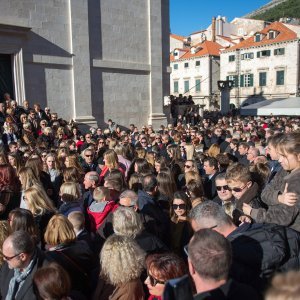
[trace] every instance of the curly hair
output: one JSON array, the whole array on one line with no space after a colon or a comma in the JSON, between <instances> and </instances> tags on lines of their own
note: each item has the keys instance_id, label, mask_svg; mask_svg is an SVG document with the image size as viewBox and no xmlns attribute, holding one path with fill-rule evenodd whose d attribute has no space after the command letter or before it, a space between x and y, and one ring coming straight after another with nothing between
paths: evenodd
<instances>
[{"instance_id":1,"label":"curly hair","mask_svg":"<svg viewBox=\"0 0 300 300\"><path fill-rule=\"evenodd\" d=\"M128 237L117 235L112 235L105 242L100 254L100 261L102 269L101 274L108 282L116 286L117 285L126 283L135 279L139 278L144 268L145 254L143 250L138 246L134 240Z\"/></svg>"}]
</instances>

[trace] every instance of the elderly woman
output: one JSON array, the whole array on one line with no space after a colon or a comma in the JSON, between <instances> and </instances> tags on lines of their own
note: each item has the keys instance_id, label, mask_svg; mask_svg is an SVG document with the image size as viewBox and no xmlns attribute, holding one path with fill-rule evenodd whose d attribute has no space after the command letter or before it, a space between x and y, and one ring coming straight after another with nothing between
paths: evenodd
<instances>
[{"instance_id":1,"label":"elderly woman","mask_svg":"<svg viewBox=\"0 0 300 300\"><path fill-rule=\"evenodd\" d=\"M101 275L97 289L93 299L112 300L122 299L123 300L144 300L145 298L142 283L140 279L141 274L144 268L144 262L145 254L141 249L131 238L118 235L111 235L106 241L103 247L100 255ZM103 280L106 282L103 284Z\"/></svg>"},{"instance_id":2,"label":"elderly woman","mask_svg":"<svg viewBox=\"0 0 300 300\"><path fill-rule=\"evenodd\" d=\"M128 237L133 238L138 245L147 253L161 252L168 250L164 243L160 240L154 235L150 233L145 230L140 216L132 207L119 207L113 214L113 229L115 234Z\"/></svg>"}]
</instances>

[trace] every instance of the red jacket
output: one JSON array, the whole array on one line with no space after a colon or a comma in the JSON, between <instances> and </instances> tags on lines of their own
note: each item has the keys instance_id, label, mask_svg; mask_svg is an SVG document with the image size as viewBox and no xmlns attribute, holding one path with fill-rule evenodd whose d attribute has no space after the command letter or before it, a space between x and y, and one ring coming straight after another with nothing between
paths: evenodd
<instances>
[{"instance_id":1,"label":"red jacket","mask_svg":"<svg viewBox=\"0 0 300 300\"><path fill-rule=\"evenodd\" d=\"M114 201L108 201L103 211L99 212L93 211L90 210L90 207L87 208L87 212L89 216L90 222L90 230L93 232L95 232L100 226L104 221L107 216L110 212L114 212L118 207L118 203L117 205Z\"/></svg>"}]
</instances>

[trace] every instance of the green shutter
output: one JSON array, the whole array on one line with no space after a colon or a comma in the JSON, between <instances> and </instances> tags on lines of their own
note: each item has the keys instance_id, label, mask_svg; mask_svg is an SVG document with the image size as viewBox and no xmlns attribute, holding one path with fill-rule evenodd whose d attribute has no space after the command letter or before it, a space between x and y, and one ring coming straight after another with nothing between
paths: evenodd
<instances>
[{"instance_id":1,"label":"green shutter","mask_svg":"<svg viewBox=\"0 0 300 300\"><path fill-rule=\"evenodd\" d=\"M249 74L250 76L250 84L248 85L252 87L253 85L254 77L253 79L253 74Z\"/></svg>"},{"instance_id":2,"label":"green shutter","mask_svg":"<svg viewBox=\"0 0 300 300\"><path fill-rule=\"evenodd\" d=\"M240 75L240 87L244 87L244 75Z\"/></svg>"},{"instance_id":3,"label":"green shutter","mask_svg":"<svg viewBox=\"0 0 300 300\"><path fill-rule=\"evenodd\" d=\"M234 75L234 87L237 87L238 85L238 75Z\"/></svg>"},{"instance_id":4,"label":"green shutter","mask_svg":"<svg viewBox=\"0 0 300 300\"><path fill-rule=\"evenodd\" d=\"M229 80L229 76L226 76L226 80L228 81Z\"/></svg>"},{"instance_id":5,"label":"green shutter","mask_svg":"<svg viewBox=\"0 0 300 300\"><path fill-rule=\"evenodd\" d=\"M267 50L267 56L270 56L271 54L271 50Z\"/></svg>"},{"instance_id":6,"label":"green shutter","mask_svg":"<svg viewBox=\"0 0 300 300\"><path fill-rule=\"evenodd\" d=\"M261 54L259 50L257 53L257 58L260 58L260 54Z\"/></svg>"}]
</instances>

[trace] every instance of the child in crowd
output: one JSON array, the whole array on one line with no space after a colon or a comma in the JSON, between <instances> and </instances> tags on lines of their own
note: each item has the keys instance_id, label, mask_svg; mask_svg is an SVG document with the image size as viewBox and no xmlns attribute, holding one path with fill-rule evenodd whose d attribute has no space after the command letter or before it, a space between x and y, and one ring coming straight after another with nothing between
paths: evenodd
<instances>
[{"instance_id":1,"label":"child in crowd","mask_svg":"<svg viewBox=\"0 0 300 300\"><path fill-rule=\"evenodd\" d=\"M94 200L88 208L87 207L87 212L89 216L90 220L90 231L95 232L100 226L104 221L110 212L112 212L116 210L118 206L115 202L111 200L110 196L110 192L108 188L104 187L98 187L94 190L93 195L93 200Z\"/></svg>"}]
</instances>

